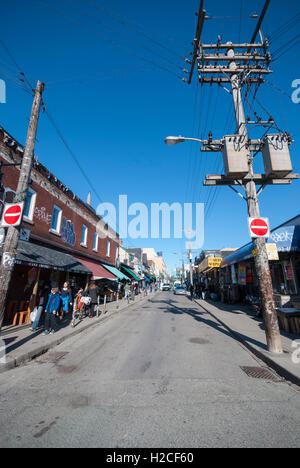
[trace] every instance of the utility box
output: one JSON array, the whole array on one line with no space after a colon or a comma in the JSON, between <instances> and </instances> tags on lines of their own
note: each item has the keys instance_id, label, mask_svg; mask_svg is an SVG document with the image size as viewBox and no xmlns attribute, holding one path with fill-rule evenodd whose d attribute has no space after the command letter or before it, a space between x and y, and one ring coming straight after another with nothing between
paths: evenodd
<instances>
[{"instance_id":1,"label":"utility box","mask_svg":"<svg viewBox=\"0 0 300 468\"><path fill-rule=\"evenodd\" d=\"M292 166L289 148L288 140L286 136L281 134L271 135L272 134L265 136L262 150L265 172L266 176L269 177L279 178L287 175L292 172Z\"/></svg>"},{"instance_id":2,"label":"utility box","mask_svg":"<svg viewBox=\"0 0 300 468\"><path fill-rule=\"evenodd\" d=\"M245 177L249 173L248 154L248 150L246 144L246 140L245 136L237 135L224 136L223 147L222 152L224 165L225 175L231 178L236 178L240 179Z\"/></svg>"}]
</instances>

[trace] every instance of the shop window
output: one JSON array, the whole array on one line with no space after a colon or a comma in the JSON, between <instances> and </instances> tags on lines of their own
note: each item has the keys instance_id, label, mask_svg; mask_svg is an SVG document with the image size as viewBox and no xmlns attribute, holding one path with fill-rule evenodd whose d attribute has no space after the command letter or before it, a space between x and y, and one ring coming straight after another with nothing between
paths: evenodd
<instances>
[{"instance_id":1,"label":"shop window","mask_svg":"<svg viewBox=\"0 0 300 468\"><path fill-rule=\"evenodd\" d=\"M56 234L60 234L61 222L62 214L62 210L58 207L55 205L53 208L52 216L51 225L50 231Z\"/></svg>"},{"instance_id":2,"label":"shop window","mask_svg":"<svg viewBox=\"0 0 300 468\"><path fill-rule=\"evenodd\" d=\"M24 209L24 220L31 221L33 220L33 217L36 200L36 192L34 191L30 188L28 188L28 190L25 202Z\"/></svg>"},{"instance_id":3,"label":"shop window","mask_svg":"<svg viewBox=\"0 0 300 468\"><path fill-rule=\"evenodd\" d=\"M86 247L87 247L87 240L88 230L87 226L83 225L82 229L81 246Z\"/></svg>"}]
</instances>

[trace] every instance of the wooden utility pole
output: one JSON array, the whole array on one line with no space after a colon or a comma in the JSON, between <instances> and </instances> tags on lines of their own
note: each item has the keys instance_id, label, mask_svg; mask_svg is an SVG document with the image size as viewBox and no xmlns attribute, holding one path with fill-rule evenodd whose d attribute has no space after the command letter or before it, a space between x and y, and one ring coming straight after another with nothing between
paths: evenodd
<instances>
[{"instance_id":1,"label":"wooden utility pole","mask_svg":"<svg viewBox=\"0 0 300 468\"><path fill-rule=\"evenodd\" d=\"M264 82L264 77L272 72L269 68L271 61L271 56L268 51L268 41L264 41L260 29L270 1L266 0L264 6L253 34L250 43L234 44L230 42L222 44L220 36L216 44L202 44L201 35L205 18L205 10L203 10L203 1L201 1L192 62L187 60L191 65L191 71L187 83L191 83L195 63L197 60L199 81L202 84L217 84L223 88L232 95L237 127L237 131L235 135L218 140L213 140L211 135L208 141L202 140L203 146L200 151L207 152L223 152L224 162L228 163L229 152L226 147L227 140L234 141L233 145L239 147L244 146L247 151L248 163L239 171L240 160L236 159L236 168L229 170L227 166L225 175L207 175L204 185L211 186L227 185L247 202L248 212L249 217L254 218L260 217L258 198L259 193L268 185L290 184L293 179L299 178L299 174L293 174L289 171L276 174L254 174L253 163L254 156L261 151L264 143L263 139L253 140L248 137L247 125L264 126L264 134L275 128L277 132L281 133L272 118L264 122L256 116L256 121L252 122L245 118L241 92L242 86L247 84L250 90L252 84L259 85ZM282 346L273 294L273 290L265 239L260 237L254 241L258 252L255 261L262 304L267 344L269 351L279 354L282 354ZM291 140L288 134L278 135L285 143L290 144ZM236 186L245 189L245 196L234 187ZM259 31L261 36L261 42L255 42ZM260 188L257 192L256 185L260 185ZM226 85L230 86L229 90Z\"/></svg>"},{"instance_id":2,"label":"wooden utility pole","mask_svg":"<svg viewBox=\"0 0 300 468\"><path fill-rule=\"evenodd\" d=\"M267 344L269 351L279 354L283 352L277 316L273 294L273 289L265 239L260 237L254 241L257 248L257 254L255 258L255 264L259 282L259 287L263 310L263 314ZM238 75L233 74L231 80L231 84L233 100L234 105L236 122L239 134L248 139L247 129L240 87L240 81ZM255 182L251 178L244 185L245 188L249 217L254 218L260 217L259 205ZM249 173L250 177L254 175L253 166L253 157L249 153ZM231 62L231 67L233 70L236 66L235 62ZM230 54L235 52L229 49Z\"/></svg>"},{"instance_id":3,"label":"wooden utility pole","mask_svg":"<svg viewBox=\"0 0 300 468\"><path fill-rule=\"evenodd\" d=\"M44 88L44 84L38 81L34 97L27 137L26 144L23 156L19 179L16 193L14 198L14 202L17 203L25 201L26 199L31 171L33 162L36 137L42 99L42 95ZM3 247L2 258L0 268L0 332L3 322L8 292L13 273L19 237L19 227L9 227L7 231L5 242Z\"/></svg>"}]
</instances>

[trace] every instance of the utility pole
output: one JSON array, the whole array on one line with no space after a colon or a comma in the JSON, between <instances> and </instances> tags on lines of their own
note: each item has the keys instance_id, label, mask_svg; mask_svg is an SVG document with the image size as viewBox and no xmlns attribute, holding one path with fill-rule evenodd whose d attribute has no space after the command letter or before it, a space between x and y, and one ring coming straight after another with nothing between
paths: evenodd
<instances>
[{"instance_id":1,"label":"utility pole","mask_svg":"<svg viewBox=\"0 0 300 468\"><path fill-rule=\"evenodd\" d=\"M255 265L258 276L260 293L263 309L263 315L268 349L272 352L279 354L283 353L282 346L275 303L273 295L273 289L265 239L263 238L254 239L257 249L257 254L255 258ZM238 133L247 139L248 135L241 93L241 86L238 74L233 74L231 80L231 84L235 115ZM249 217L254 218L260 217L259 205L255 182L250 178L254 176L253 165L253 156L249 154L249 170L250 180L244 184L245 188ZM231 62L230 66L232 70L238 67L235 62ZM228 54L234 54L233 50L229 49Z\"/></svg>"},{"instance_id":2,"label":"utility pole","mask_svg":"<svg viewBox=\"0 0 300 468\"><path fill-rule=\"evenodd\" d=\"M31 114L26 143L22 161L17 189L14 199L14 203L24 202L26 199L30 177L33 162L36 137L42 99L42 95L44 88L44 84L38 81L34 97ZM9 227L7 231L5 242L3 248L2 258L0 268L0 332L3 322L8 292L13 272L19 238L19 227Z\"/></svg>"},{"instance_id":3,"label":"utility pole","mask_svg":"<svg viewBox=\"0 0 300 468\"><path fill-rule=\"evenodd\" d=\"M292 174L290 169L269 171L265 174L255 174L253 166L254 157L268 145L267 133L274 129L278 132L274 137L288 148L292 141L287 133L282 133L271 116L268 121L264 121L255 114L256 120L252 122L248 115L246 120L242 98L242 89L245 84L250 93L252 84L258 86L265 82L264 77L272 72L269 68L271 61L271 56L268 50L268 41L264 40L260 28L271 0L266 0L250 43L234 44L230 42L222 44L220 36L216 44L203 44L201 38L202 31L206 16L203 7L203 0L201 0L193 51L191 60L186 60L191 66L189 77L186 81L189 85L192 79L193 71L197 61L199 82L203 84L216 84L225 89L228 93L232 94L237 130L236 135L226 136L219 140L213 140L211 132L208 140L201 140L202 145L201 152L223 152L225 175L206 175L205 186L228 186L247 202L248 214L252 219L260 216L258 196L267 185L283 185L290 184L293 179L299 178L299 174ZM262 303L267 344L269 351L279 354L283 352L277 316L273 294L273 290L265 238L259 238L254 241L257 251L255 263L259 281L259 287ZM264 134L262 139L254 140L249 138L247 125L263 126ZM260 31L261 42L255 42ZM245 197L237 188L245 189ZM256 185L262 185L257 192ZM287 156L280 153L280 157Z\"/></svg>"}]
</instances>

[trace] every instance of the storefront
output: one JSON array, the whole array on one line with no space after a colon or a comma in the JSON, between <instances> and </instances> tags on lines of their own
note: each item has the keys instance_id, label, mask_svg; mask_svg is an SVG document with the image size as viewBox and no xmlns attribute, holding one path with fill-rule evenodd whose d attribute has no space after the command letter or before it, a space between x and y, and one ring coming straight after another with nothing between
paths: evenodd
<instances>
[{"instance_id":1,"label":"storefront","mask_svg":"<svg viewBox=\"0 0 300 468\"><path fill-rule=\"evenodd\" d=\"M9 290L7 304L4 319L4 325L11 325L15 320L15 315L20 312L27 312L26 321L28 321L28 316L35 306L38 294L41 287L46 283L53 287L61 287L65 281L69 281L74 290L78 289L85 286L91 274L90 270L71 255L53 249L40 244L30 243L32 242L19 241L13 276Z\"/></svg>"},{"instance_id":2,"label":"storefront","mask_svg":"<svg viewBox=\"0 0 300 468\"><path fill-rule=\"evenodd\" d=\"M271 231L270 237L267 241L267 248L271 275L275 299L278 304L282 306L284 305L300 294L300 216ZM254 243L250 243L223 259L220 272L220 285L224 292L224 300L236 302L244 300L247 295L255 296L259 297L258 286L258 280L256 272L255 263L256 248Z\"/></svg>"}]
</instances>

